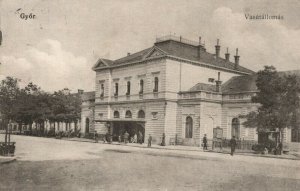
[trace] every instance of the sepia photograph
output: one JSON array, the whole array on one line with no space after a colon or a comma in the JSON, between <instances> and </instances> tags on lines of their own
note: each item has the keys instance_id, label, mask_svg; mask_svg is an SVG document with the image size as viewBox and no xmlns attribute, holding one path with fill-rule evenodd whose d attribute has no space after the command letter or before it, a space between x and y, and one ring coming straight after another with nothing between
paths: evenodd
<instances>
[{"instance_id":1,"label":"sepia photograph","mask_svg":"<svg viewBox=\"0 0 300 191\"><path fill-rule=\"evenodd\" d=\"M237 0L59 0L0 0L0 191L183 191L293 191L300 190L300 0Z\"/></svg>"}]
</instances>

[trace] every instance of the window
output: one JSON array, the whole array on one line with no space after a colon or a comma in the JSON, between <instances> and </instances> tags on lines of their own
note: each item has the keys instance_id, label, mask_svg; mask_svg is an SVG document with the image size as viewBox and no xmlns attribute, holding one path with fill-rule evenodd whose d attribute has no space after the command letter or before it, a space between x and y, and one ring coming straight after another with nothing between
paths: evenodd
<instances>
[{"instance_id":1,"label":"window","mask_svg":"<svg viewBox=\"0 0 300 191\"><path fill-rule=\"evenodd\" d=\"M104 86L103 82L100 86L100 98L103 98L104 96Z\"/></svg>"},{"instance_id":2,"label":"window","mask_svg":"<svg viewBox=\"0 0 300 191\"><path fill-rule=\"evenodd\" d=\"M130 88L131 84L130 81L127 81L127 90L126 95L130 95Z\"/></svg>"},{"instance_id":3,"label":"window","mask_svg":"<svg viewBox=\"0 0 300 191\"><path fill-rule=\"evenodd\" d=\"M85 133L89 133L89 122L90 122L89 118L86 118L86 122L85 126L86 124L85 129Z\"/></svg>"},{"instance_id":4,"label":"window","mask_svg":"<svg viewBox=\"0 0 300 191\"><path fill-rule=\"evenodd\" d=\"M141 109L138 113L138 118L145 118L145 112L142 110Z\"/></svg>"},{"instance_id":5,"label":"window","mask_svg":"<svg viewBox=\"0 0 300 191\"><path fill-rule=\"evenodd\" d=\"M185 136L187 138L192 138L193 134L193 120L189 115L186 119L186 123Z\"/></svg>"},{"instance_id":6,"label":"window","mask_svg":"<svg viewBox=\"0 0 300 191\"><path fill-rule=\"evenodd\" d=\"M119 112L118 111L114 111L114 118L119 118L120 116Z\"/></svg>"},{"instance_id":7,"label":"window","mask_svg":"<svg viewBox=\"0 0 300 191\"><path fill-rule=\"evenodd\" d=\"M159 81L158 77L155 77L154 80L154 87L153 92L158 92L158 85Z\"/></svg>"},{"instance_id":8,"label":"window","mask_svg":"<svg viewBox=\"0 0 300 191\"><path fill-rule=\"evenodd\" d=\"M115 83L115 89L114 96L118 96L118 83Z\"/></svg>"},{"instance_id":9,"label":"window","mask_svg":"<svg viewBox=\"0 0 300 191\"><path fill-rule=\"evenodd\" d=\"M233 118L232 121L232 129L231 133L233 137L234 135L236 139L239 139L240 137L240 122L238 118Z\"/></svg>"},{"instance_id":10,"label":"window","mask_svg":"<svg viewBox=\"0 0 300 191\"><path fill-rule=\"evenodd\" d=\"M141 78L140 83L140 89L139 94L143 94L144 88L144 82Z\"/></svg>"},{"instance_id":11,"label":"window","mask_svg":"<svg viewBox=\"0 0 300 191\"><path fill-rule=\"evenodd\" d=\"M104 118L103 117L103 113L100 113L98 114L100 119Z\"/></svg>"},{"instance_id":12,"label":"window","mask_svg":"<svg viewBox=\"0 0 300 191\"><path fill-rule=\"evenodd\" d=\"M125 114L125 118L132 118L132 114L131 111L127 110Z\"/></svg>"}]
</instances>

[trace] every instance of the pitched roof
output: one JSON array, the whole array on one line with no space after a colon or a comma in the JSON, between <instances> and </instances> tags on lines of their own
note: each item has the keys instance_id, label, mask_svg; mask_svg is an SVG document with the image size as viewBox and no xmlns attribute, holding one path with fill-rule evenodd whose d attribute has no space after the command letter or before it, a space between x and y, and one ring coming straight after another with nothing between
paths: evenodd
<instances>
[{"instance_id":1,"label":"pitched roof","mask_svg":"<svg viewBox=\"0 0 300 191\"><path fill-rule=\"evenodd\" d=\"M216 86L211 84L199 83L197 84L188 90L192 92L193 91L206 91L215 92L216 90Z\"/></svg>"},{"instance_id":2,"label":"pitched roof","mask_svg":"<svg viewBox=\"0 0 300 191\"><path fill-rule=\"evenodd\" d=\"M147 55L154 49L160 50L164 56L171 56L196 62L202 62L209 65L237 71L241 72L250 73L254 73L253 71L239 65L236 69L235 64L231 62L229 62L222 58L216 58L214 54L208 53L205 48L201 45L196 46L191 44L185 43L171 39L157 42L151 47L119 59L113 61L105 59L100 59L101 61L105 61L105 63L109 63L109 66L116 66L134 62L138 62L147 59ZM96 64L92 69L102 68ZM200 59L199 56L199 50L200 52Z\"/></svg>"},{"instance_id":3,"label":"pitched roof","mask_svg":"<svg viewBox=\"0 0 300 191\"><path fill-rule=\"evenodd\" d=\"M257 74L253 75L237 76L233 77L223 84L221 88L222 89L222 93L233 93L246 92L257 91L256 83L257 75L255 75Z\"/></svg>"}]
</instances>

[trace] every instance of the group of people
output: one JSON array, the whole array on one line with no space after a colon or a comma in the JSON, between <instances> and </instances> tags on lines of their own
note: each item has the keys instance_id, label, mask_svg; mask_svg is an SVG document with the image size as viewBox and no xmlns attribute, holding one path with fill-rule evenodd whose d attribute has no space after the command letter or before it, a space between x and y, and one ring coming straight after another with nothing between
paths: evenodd
<instances>
[{"instance_id":1,"label":"group of people","mask_svg":"<svg viewBox=\"0 0 300 191\"><path fill-rule=\"evenodd\" d=\"M231 153L230 153L232 157L233 155L234 154L237 143L235 137L236 136L232 136L231 140L230 141ZM204 136L202 140L203 151L204 150L208 150L208 141L205 133Z\"/></svg>"},{"instance_id":2,"label":"group of people","mask_svg":"<svg viewBox=\"0 0 300 191\"><path fill-rule=\"evenodd\" d=\"M133 136L130 137L129 133L126 130L123 136L123 140L126 145L129 142L134 143L138 143L142 144L143 142L143 136L142 132L139 131L137 136L136 132ZM118 141L120 144L122 140L121 139L121 135L119 135L118 137Z\"/></svg>"}]
</instances>

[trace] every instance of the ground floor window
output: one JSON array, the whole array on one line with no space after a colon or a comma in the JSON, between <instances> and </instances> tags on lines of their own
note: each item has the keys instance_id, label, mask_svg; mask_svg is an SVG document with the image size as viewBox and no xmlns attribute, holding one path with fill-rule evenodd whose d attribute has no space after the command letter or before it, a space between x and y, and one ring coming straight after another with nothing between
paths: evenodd
<instances>
[{"instance_id":1,"label":"ground floor window","mask_svg":"<svg viewBox=\"0 0 300 191\"><path fill-rule=\"evenodd\" d=\"M193 134L193 119L192 118L188 116L186 119L186 128L185 137L188 138L192 138Z\"/></svg>"},{"instance_id":2,"label":"ground floor window","mask_svg":"<svg viewBox=\"0 0 300 191\"><path fill-rule=\"evenodd\" d=\"M300 142L300 129L296 128L294 129L292 129L291 132L291 141L294 142Z\"/></svg>"},{"instance_id":3,"label":"ground floor window","mask_svg":"<svg viewBox=\"0 0 300 191\"><path fill-rule=\"evenodd\" d=\"M238 139L240 138L240 122L238 118L233 118L232 121L232 136L236 136L234 137Z\"/></svg>"}]
</instances>

